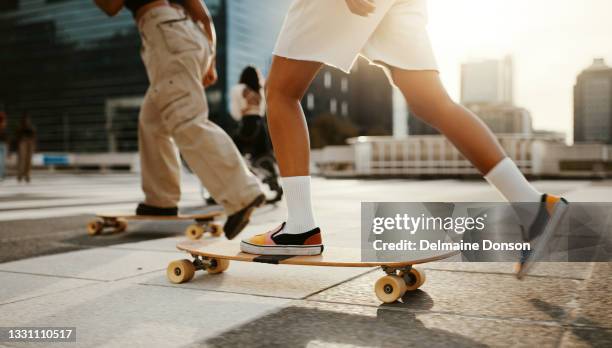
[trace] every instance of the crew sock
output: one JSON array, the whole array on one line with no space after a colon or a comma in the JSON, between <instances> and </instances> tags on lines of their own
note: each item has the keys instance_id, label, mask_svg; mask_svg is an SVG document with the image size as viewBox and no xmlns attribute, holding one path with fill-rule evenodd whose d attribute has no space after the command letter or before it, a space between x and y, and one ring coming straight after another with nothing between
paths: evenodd
<instances>
[{"instance_id":1,"label":"crew sock","mask_svg":"<svg viewBox=\"0 0 612 348\"><path fill-rule=\"evenodd\" d=\"M311 198L311 189L310 185L311 181L311 176L295 176L293 177L282 177L281 180L283 190L286 200L288 215L287 223L281 233L294 234L300 234L316 228L312 209Z\"/></svg>"},{"instance_id":2,"label":"crew sock","mask_svg":"<svg viewBox=\"0 0 612 348\"><path fill-rule=\"evenodd\" d=\"M507 157L499 162L490 172L485 175L485 179L493 186L510 202L541 202L542 193L536 190L526 179L514 162L509 158Z\"/></svg>"}]
</instances>

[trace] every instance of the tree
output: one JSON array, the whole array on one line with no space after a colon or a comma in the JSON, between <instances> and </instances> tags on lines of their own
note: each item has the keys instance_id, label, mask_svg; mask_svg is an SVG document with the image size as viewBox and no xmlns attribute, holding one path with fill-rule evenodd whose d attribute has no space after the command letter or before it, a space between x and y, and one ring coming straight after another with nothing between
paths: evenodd
<instances>
[{"instance_id":1,"label":"tree","mask_svg":"<svg viewBox=\"0 0 612 348\"><path fill-rule=\"evenodd\" d=\"M359 132L357 128L350 120L326 113L316 117L310 125L310 132L311 148L322 148L331 145L345 145L347 139L358 136Z\"/></svg>"}]
</instances>

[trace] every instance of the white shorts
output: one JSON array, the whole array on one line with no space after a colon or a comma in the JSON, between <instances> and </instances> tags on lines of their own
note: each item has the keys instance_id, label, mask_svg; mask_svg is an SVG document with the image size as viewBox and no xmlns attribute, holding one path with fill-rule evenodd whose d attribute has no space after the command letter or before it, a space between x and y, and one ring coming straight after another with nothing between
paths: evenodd
<instances>
[{"instance_id":1,"label":"white shorts","mask_svg":"<svg viewBox=\"0 0 612 348\"><path fill-rule=\"evenodd\" d=\"M349 72L359 54L374 62L381 62L391 66L407 70L437 70L437 66L427 31L427 0L375 0L377 7L375 12L368 17L361 17L350 12L344 0L294 0L286 17L274 50L275 55L291 59L321 62Z\"/></svg>"}]
</instances>

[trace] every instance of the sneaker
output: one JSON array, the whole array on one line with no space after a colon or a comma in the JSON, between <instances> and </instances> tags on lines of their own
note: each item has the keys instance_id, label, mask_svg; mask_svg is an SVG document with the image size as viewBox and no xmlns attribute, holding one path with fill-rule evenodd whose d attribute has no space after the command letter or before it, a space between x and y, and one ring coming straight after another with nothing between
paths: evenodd
<instances>
[{"instance_id":1,"label":"sneaker","mask_svg":"<svg viewBox=\"0 0 612 348\"><path fill-rule=\"evenodd\" d=\"M526 250L522 251L518 262L515 266L515 274L518 279L522 279L528 272L536 259L537 261L548 244L555 231L568 208L568 201L563 198L552 195L543 194L541 200L542 203L539 208L537 215L524 236L525 241L531 243L531 250Z\"/></svg>"},{"instance_id":2,"label":"sneaker","mask_svg":"<svg viewBox=\"0 0 612 348\"><path fill-rule=\"evenodd\" d=\"M231 240L243 230L249 222L250 217L253 211L260 206L265 203L266 199L265 195L260 194L249 204L244 208L237 212L233 214L229 215L224 225L224 229L227 239Z\"/></svg>"},{"instance_id":3,"label":"sneaker","mask_svg":"<svg viewBox=\"0 0 612 348\"><path fill-rule=\"evenodd\" d=\"M299 234L288 234L280 233L284 228L285 222L276 229L263 234L256 235L241 242L241 251L251 254L262 255L292 255L296 256L303 255L318 255L322 253L324 248L322 241L320 229L316 228L307 232Z\"/></svg>"},{"instance_id":4,"label":"sneaker","mask_svg":"<svg viewBox=\"0 0 612 348\"><path fill-rule=\"evenodd\" d=\"M162 208L149 205L142 203L140 203L137 207L136 211L136 215L141 216L178 216L178 208L176 207Z\"/></svg>"}]
</instances>

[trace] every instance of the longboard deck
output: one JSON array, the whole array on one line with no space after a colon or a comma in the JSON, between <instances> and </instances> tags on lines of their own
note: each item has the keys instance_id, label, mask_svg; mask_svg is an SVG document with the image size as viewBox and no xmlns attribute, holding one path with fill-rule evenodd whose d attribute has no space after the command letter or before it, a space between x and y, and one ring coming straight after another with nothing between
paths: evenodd
<instances>
[{"instance_id":1,"label":"longboard deck","mask_svg":"<svg viewBox=\"0 0 612 348\"><path fill-rule=\"evenodd\" d=\"M186 236L191 239L200 239L207 231L216 237L220 236L223 232L222 226L213 222L216 218L224 214L220 209L203 213L193 214L182 214L175 216L150 216L134 215L133 213L119 212L111 212L97 213L96 218L88 223L87 228L88 234L94 236L102 233L107 228L112 228L114 233L119 233L124 232L127 228L127 221L131 220L146 221L185 221L192 220L196 222L186 228L185 232Z\"/></svg>"},{"instance_id":2,"label":"longboard deck","mask_svg":"<svg viewBox=\"0 0 612 348\"><path fill-rule=\"evenodd\" d=\"M138 220L158 220L162 221L167 220L194 220L214 218L223 214L223 211L214 211L209 213L189 214L181 214L174 216L162 216L136 215L128 213L113 212L109 213L97 213L96 216L97 217L105 219L115 219Z\"/></svg>"},{"instance_id":3,"label":"longboard deck","mask_svg":"<svg viewBox=\"0 0 612 348\"><path fill-rule=\"evenodd\" d=\"M315 266L342 267L376 267L380 266L399 267L424 263L445 259L457 254L457 252L447 252L431 253L423 257L423 253L418 257L412 257L407 253L406 261L396 262L361 262L361 250L357 248L329 247L325 247L324 251L321 255L311 256L256 255L241 252L237 243L225 240L223 241L218 241L213 244L196 241L182 241L177 244L177 249L181 250L193 255L204 257L246 262L253 262L279 264Z\"/></svg>"},{"instance_id":4,"label":"longboard deck","mask_svg":"<svg viewBox=\"0 0 612 348\"><path fill-rule=\"evenodd\" d=\"M337 267L381 267L386 274L377 281L374 287L376 295L382 302L389 303L394 302L403 297L406 292L416 290L424 284L426 280L425 271L412 267L415 265L444 259L458 254L458 252L443 252L414 255L406 254L406 259L399 262L361 262L361 250L357 248L326 247L323 254L315 256L289 256L255 255L241 252L236 242L221 240L211 244L198 241L182 241L177 244L177 249L184 251L192 256L193 261L187 259L174 261L169 264L166 273L169 280L173 283L177 284L190 281L193 277L196 270L205 270L210 274L219 274L228 269L230 261L251 262L274 264Z\"/></svg>"}]
</instances>

